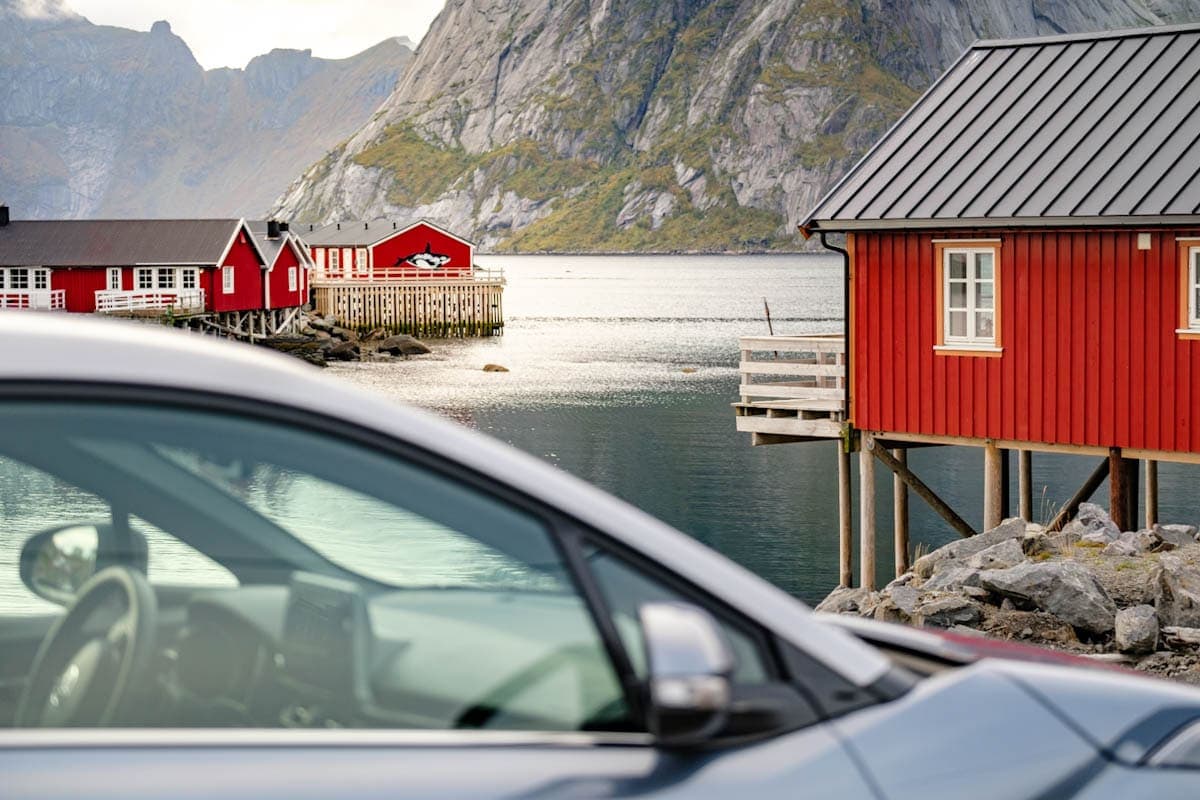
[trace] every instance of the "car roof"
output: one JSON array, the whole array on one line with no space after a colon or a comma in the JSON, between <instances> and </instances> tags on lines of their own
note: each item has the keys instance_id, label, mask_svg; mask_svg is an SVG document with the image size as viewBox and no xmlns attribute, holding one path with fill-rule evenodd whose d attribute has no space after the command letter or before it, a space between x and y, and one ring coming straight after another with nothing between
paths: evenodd
<instances>
[{"instance_id":1,"label":"car roof","mask_svg":"<svg viewBox=\"0 0 1200 800\"><path fill-rule=\"evenodd\" d=\"M264 349L146 324L98 318L24 311L0 312L0 335L6 343L6 357L0 360L0 381L35 381L124 385L221 394L304 410L353 423L438 454L559 509L660 563L776 633L858 686L867 686L886 674L890 664L883 655L846 632L822 622L795 598L665 523L536 458L443 418L359 390L291 357Z\"/></svg>"}]
</instances>

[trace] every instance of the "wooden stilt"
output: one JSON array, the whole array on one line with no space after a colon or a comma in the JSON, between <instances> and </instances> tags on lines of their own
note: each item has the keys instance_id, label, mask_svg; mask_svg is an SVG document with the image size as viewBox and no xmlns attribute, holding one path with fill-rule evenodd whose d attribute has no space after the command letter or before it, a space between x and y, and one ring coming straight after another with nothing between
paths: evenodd
<instances>
[{"instance_id":1,"label":"wooden stilt","mask_svg":"<svg viewBox=\"0 0 1200 800\"><path fill-rule=\"evenodd\" d=\"M909 563L909 522L908 491L903 479L897 474L893 474L894 525L894 549L895 575L898 577L908 571ZM902 465L907 466L906 449L895 449L892 453L893 457Z\"/></svg>"},{"instance_id":2,"label":"wooden stilt","mask_svg":"<svg viewBox=\"0 0 1200 800\"><path fill-rule=\"evenodd\" d=\"M1153 460L1146 460L1145 465L1145 527L1149 528L1158 523L1158 472L1157 468L1158 462Z\"/></svg>"},{"instance_id":3,"label":"wooden stilt","mask_svg":"<svg viewBox=\"0 0 1200 800\"><path fill-rule=\"evenodd\" d=\"M860 499L860 564L861 586L869 591L875 590L875 553L876 531L874 463L868 436L863 435L864 440L859 457Z\"/></svg>"},{"instance_id":4,"label":"wooden stilt","mask_svg":"<svg viewBox=\"0 0 1200 800\"><path fill-rule=\"evenodd\" d=\"M1032 453L1028 450L1019 450L1018 454L1019 512L1021 518L1028 522L1033 521L1032 494Z\"/></svg>"},{"instance_id":5,"label":"wooden stilt","mask_svg":"<svg viewBox=\"0 0 1200 800\"><path fill-rule=\"evenodd\" d=\"M905 465L901 464L892 457L886 449L873 447L871 451L890 470L901 478L912 492L922 499L952 527L958 533L965 538L976 536L976 531L956 513Z\"/></svg>"},{"instance_id":6,"label":"wooden stilt","mask_svg":"<svg viewBox=\"0 0 1200 800\"><path fill-rule=\"evenodd\" d=\"M1109 456L1110 515L1114 523L1123 531L1133 530L1137 525L1137 491L1138 477L1136 460L1123 458L1119 448L1110 448Z\"/></svg>"},{"instance_id":7,"label":"wooden stilt","mask_svg":"<svg viewBox=\"0 0 1200 800\"><path fill-rule=\"evenodd\" d=\"M1058 513L1048 527L1049 531L1061 530L1064 525L1075 517L1080 504L1088 500L1108 475L1110 467L1110 459L1104 459L1079 490Z\"/></svg>"},{"instance_id":8,"label":"wooden stilt","mask_svg":"<svg viewBox=\"0 0 1200 800\"><path fill-rule=\"evenodd\" d=\"M838 439L836 443L838 450L839 509L839 586L848 588L853 585L852 559L853 552L852 534L850 454L842 441Z\"/></svg>"},{"instance_id":9,"label":"wooden stilt","mask_svg":"<svg viewBox=\"0 0 1200 800\"><path fill-rule=\"evenodd\" d=\"M989 441L984 448L984 502L983 531L991 530L999 525L1003 517L1001 490L1002 473L1001 466L1001 450L993 443Z\"/></svg>"},{"instance_id":10,"label":"wooden stilt","mask_svg":"<svg viewBox=\"0 0 1200 800\"><path fill-rule=\"evenodd\" d=\"M1001 520L1011 517L1010 479L1010 450L1004 449L1000 449L1000 498Z\"/></svg>"}]
</instances>

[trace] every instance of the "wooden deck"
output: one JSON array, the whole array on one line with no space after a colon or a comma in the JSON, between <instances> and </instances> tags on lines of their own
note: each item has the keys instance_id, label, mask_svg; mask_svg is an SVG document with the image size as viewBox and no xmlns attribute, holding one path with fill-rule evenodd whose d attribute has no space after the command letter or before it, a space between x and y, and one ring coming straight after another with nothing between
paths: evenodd
<instances>
[{"instance_id":1,"label":"wooden deck","mask_svg":"<svg viewBox=\"0 0 1200 800\"><path fill-rule=\"evenodd\" d=\"M754 445L842 438L845 417L845 342L841 334L814 334L804 336L743 337L740 341L741 357L739 368L741 375L740 400L734 404L738 431L752 433ZM761 378L786 379L765 381Z\"/></svg>"}]
</instances>

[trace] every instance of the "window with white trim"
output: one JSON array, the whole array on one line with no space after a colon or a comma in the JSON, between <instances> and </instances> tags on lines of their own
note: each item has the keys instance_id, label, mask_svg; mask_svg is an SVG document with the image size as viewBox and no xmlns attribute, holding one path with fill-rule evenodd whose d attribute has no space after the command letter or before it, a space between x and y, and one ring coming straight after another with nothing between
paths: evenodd
<instances>
[{"instance_id":1,"label":"window with white trim","mask_svg":"<svg viewBox=\"0 0 1200 800\"><path fill-rule=\"evenodd\" d=\"M222 269L222 292L225 294L230 294L234 292L235 281L234 276L234 266L224 266Z\"/></svg>"},{"instance_id":2,"label":"window with white trim","mask_svg":"<svg viewBox=\"0 0 1200 800\"><path fill-rule=\"evenodd\" d=\"M1187 330L1200 332L1200 246L1191 246L1186 249L1187 271L1186 291L1188 292L1188 309Z\"/></svg>"},{"instance_id":3,"label":"window with white trim","mask_svg":"<svg viewBox=\"0 0 1200 800\"><path fill-rule=\"evenodd\" d=\"M356 273L360 275L366 275L368 272L368 250L365 248L358 248L356 252Z\"/></svg>"},{"instance_id":4,"label":"window with white trim","mask_svg":"<svg viewBox=\"0 0 1200 800\"><path fill-rule=\"evenodd\" d=\"M29 289L29 270L26 268L13 268L9 272L8 288L15 289Z\"/></svg>"},{"instance_id":5,"label":"window with white trim","mask_svg":"<svg viewBox=\"0 0 1200 800\"><path fill-rule=\"evenodd\" d=\"M121 290L122 286L122 271L120 267L107 268L107 290Z\"/></svg>"},{"instance_id":6,"label":"window with white trim","mask_svg":"<svg viewBox=\"0 0 1200 800\"><path fill-rule=\"evenodd\" d=\"M994 349L998 347L997 271L999 258L997 247L948 245L941 248L940 268L942 285L941 329L938 343L943 347L957 349Z\"/></svg>"},{"instance_id":7,"label":"window with white trim","mask_svg":"<svg viewBox=\"0 0 1200 800\"><path fill-rule=\"evenodd\" d=\"M136 283L137 289L142 290L154 288L154 271L150 268L138 268L136 271Z\"/></svg>"},{"instance_id":8,"label":"window with white trim","mask_svg":"<svg viewBox=\"0 0 1200 800\"><path fill-rule=\"evenodd\" d=\"M288 268L288 291L293 292L297 291L298 287L298 268L294 266Z\"/></svg>"},{"instance_id":9,"label":"window with white trim","mask_svg":"<svg viewBox=\"0 0 1200 800\"><path fill-rule=\"evenodd\" d=\"M182 289L196 289L198 286L198 270L195 268L185 268L181 270L180 285Z\"/></svg>"},{"instance_id":10,"label":"window with white trim","mask_svg":"<svg viewBox=\"0 0 1200 800\"><path fill-rule=\"evenodd\" d=\"M33 279L33 289L44 290L49 288L49 269L32 269Z\"/></svg>"},{"instance_id":11,"label":"window with white trim","mask_svg":"<svg viewBox=\"0 0 1200 800\"><path fill-rule=\"evenodd\" d=\"M329 271L332 276L337 273L339 269L339 251L336 247L328 250L329 260Z\"/></svg>"},{"instance_id":12,"label":"window with white trim","mask_svg":"<svg viewBox=\"0 0 1200 800\"><path fill-rule=\"evenodd\" d=\"M156 271L156 288L165 289L174 289L176 286L176 270L173 268L158 268Z\"/></svg>"}]
</instances>

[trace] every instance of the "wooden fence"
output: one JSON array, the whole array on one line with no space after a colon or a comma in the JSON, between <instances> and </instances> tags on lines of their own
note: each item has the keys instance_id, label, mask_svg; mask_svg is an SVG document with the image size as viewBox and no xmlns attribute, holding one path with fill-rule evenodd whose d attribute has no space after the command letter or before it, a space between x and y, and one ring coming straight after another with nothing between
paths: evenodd
<instances>
[{"instance_id":1,"label":"wooden fence","mask_svg":"<svg viewBox=\"0 0 1200 800\"><path fill-rule=\"evenodd\" d=\"M319 313L335 316L341 326L362 331L378 328L421 337L457 337L498 335L503 329L502 296L504 282L466 279L460 282L442 280L434 282L381 282L358 284L343 282L314 283L316 309Z\"/></svg>"}]
</instances>

